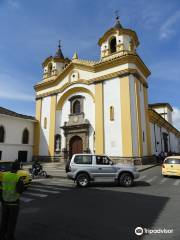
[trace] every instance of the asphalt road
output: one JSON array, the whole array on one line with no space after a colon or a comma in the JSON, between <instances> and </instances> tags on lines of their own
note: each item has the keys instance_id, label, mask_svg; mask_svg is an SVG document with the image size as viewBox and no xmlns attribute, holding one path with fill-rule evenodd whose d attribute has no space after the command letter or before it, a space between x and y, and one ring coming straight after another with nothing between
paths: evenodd
<instances>
[{"instance_id":1,"label":"asphalt road","mask_svg":"<svg viewBox=\"0 0 180 240\"><path fill-rule=\"evenodd\" d=\"M180 234L179 226L180 216L180 178L163 178L161 175L161 168L158 166L140 173L140 179L136 181L133 187L129 188L124 188L120 187L115 184L107 184L103 183L93 184L87 189L80 189L74 186L72 182L68 180L54 179L50 179L34 182L31 188L22 195L21 208L17 226L16 236L18 240L101 240L114 240L118 239L123 240L150 239L154 240L163 239L167 240L170 239L180 240ZM173 229L173 233L165 234L144 234L141 236L137 236L134 231L137 226L149 229Z\"/></svg>"}]
</instances>

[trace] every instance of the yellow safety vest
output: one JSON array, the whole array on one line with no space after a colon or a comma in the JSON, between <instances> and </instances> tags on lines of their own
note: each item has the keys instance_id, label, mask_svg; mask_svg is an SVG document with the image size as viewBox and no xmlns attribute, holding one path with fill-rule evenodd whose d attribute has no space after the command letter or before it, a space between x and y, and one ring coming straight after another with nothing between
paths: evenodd
<instances>
[{"instance_id":1,"label":"yellow safety vest","mask_svg":"<svg viewBox=\"0 0 180 240\"><path fill-rule=\"evenodd\" d=\"M18 192L17 194L16 187L19 180L20 176L19 176L15 173L8 172L3 174L2 183L2 197L5 202L14 202L18 200L20 196L20 195Z\"/></svg>"}]
</instances>

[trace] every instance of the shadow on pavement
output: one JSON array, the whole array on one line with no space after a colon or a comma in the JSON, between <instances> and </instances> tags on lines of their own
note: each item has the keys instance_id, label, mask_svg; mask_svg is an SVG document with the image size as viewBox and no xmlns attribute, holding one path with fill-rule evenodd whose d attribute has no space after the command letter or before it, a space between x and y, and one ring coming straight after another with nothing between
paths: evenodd
<instances>
[{"instance_id":1,"label":"shadow on pavement","mask_svg":"<svg viewBox=\"0 0 180 240\"><path fill-rule=\"evenodd\" d=\"M180 179L180 176L168 176L164 178L176 179Z\"/></svg>"},{"instance_id":2,"label":"shadow on pavement","mask_svg":"<svg viewBox=\"0 0 180 240\"><path fill-rule=\"evenodd\" d=\"M127 187L120 186L118 182L94 182L96 183L92 182L89 186L88 188L98 187L102 187L100 188L105 187L105 188L108 187L121 188L125 188ZM133 182L135 183L130 187L127 188L129 189L135 187L146 186L150 186L152 185L144 181L137 181L139 180Z\"/></svg>"},{"instance_id":3,"label":"shadow on pavement","mask_svg":"<svg viewBox=\"0 0 180 240\"><path fill-rule=\"evenodd\" d=\"M135 181L133 186L131 187L140 187L143 186L141 187L147 186L151 186L151 184L147 182L143 181Z\"/></svg>"},{"instance_id":4,"label":"shadow on pavement","mask_svg":"<svg viewBox=\"0 0 180 240\"><path fill-rule=\"evenodd\" d=\"M31 202L28 204L21 207L31 209L39 207L39 211L35 212L36 211L26 210L24 214L21 210L17 227L17 239L20 240L98 240L114 240L118 239L123 240L130 240L143 239L143 237L137 237L134 232L135 228L138 226L149 228L150 229L165 206L169 198L163 197L125 192L100 189L92 189L94 188L82 189L75 188L71 191L66 191L66 194L62 194L52 195L48 198Z\"/></svg>"}]
</instances>

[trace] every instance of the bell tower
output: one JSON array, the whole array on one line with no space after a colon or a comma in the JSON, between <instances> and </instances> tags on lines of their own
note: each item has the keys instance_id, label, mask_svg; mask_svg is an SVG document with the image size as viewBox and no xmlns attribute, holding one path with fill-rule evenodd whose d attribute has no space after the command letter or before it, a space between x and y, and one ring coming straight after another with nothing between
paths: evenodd
<instances>
[{"instance_id":1,"label":"bell tower","mask_svg":"<svg viewBox=\"0 0 180 240\"><path fill-rule=\"evenodd\" d=\"M98 43L101 49L101 59L102 59L118 54L122 54L122 55L127 52L135 52L137 47L139 44L138 38L135 32L129 29L124 28L121 24L119 18L119 17L117 14L115 25L107 31L105 33L99 40Z\"/></svg>"},{"instance_id":2,"label":"bell tower","mask_svg":"<svg viewBox=\"0 0 180 240\"><path fill-rule=\"evenodd\" d=\"M59 41L59 43L58 47L54 56L51 56L46 59L45 60L42 65L43 67L43 80L51 80L48 78L50 78L54 79L58 74L62 72L65 67L67 66L70 61L68 58L64 58L64 56L61 49L61 41Z\"/></svg>"}]
</instances>

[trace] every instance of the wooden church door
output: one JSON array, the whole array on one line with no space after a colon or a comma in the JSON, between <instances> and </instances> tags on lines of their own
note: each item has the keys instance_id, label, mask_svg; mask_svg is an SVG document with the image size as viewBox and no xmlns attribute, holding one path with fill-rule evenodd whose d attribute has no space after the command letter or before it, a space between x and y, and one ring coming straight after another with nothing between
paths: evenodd
<instances>
[{"instance_id":1,"label":"wooden church door","mask_svg":"<svg viewBox=\"0 0 180 240\"><path fill-rule=\"evenodd\" d=\"M83 144L82 140L79 136L76 136L72 137L70 141L69 152L69 157L70 159L73 155L74 154L83 153Z\"/></svg>"}]
</instances>

